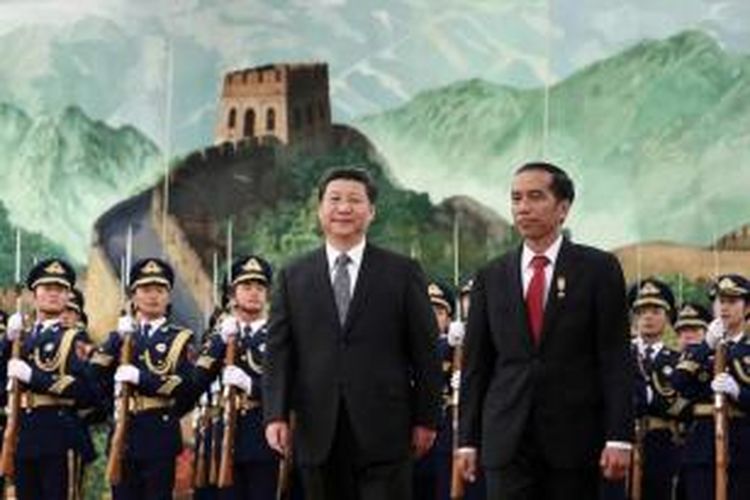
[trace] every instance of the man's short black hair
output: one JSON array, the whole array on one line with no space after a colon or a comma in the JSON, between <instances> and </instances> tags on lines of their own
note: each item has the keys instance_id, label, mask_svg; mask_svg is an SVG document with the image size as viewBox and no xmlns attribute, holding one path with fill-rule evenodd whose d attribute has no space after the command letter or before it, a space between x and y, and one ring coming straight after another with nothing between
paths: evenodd
<instances>
[{"instance_id":1,"label":"man's short black hair","mask_svg":"<svg viewBox=\"0 0 750 500\"><path fill-rule=\"evenodd\" d=\"M378 194L378 189L373 178L368 171L361 167L337 167L328 170L323 174L318 183L318 202L322 200L329 183L335 180L349 180L359 182L365 186L368 199L371 204L375 204Z\"/></svg>"},{"instance_id":2,"label":"man's short black hair","mask_svg":"<svg viewBox=\"0 0 750 500\"><path fill-rule=\"evenodd\" d=\"M552 180L550 188L553 193L558 200L567 200L572 204L575 197L575 190L573 181L563 169L551 163L543 162L531 162L525 164L516 170L515 175L530 171L543 171L551 174Z\"/></svg>"}]
</instances>

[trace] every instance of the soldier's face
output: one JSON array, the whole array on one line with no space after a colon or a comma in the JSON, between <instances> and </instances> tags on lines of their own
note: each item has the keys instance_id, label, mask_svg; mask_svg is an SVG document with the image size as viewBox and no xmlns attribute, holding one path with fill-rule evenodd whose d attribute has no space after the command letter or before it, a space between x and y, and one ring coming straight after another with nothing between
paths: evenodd
<instances>
[{"instance_id":1,"label":"soldier's face","mask_svg":"<svg viewBox=\"0 0 750 500\"><path fill-rule=\"evenodd\" d=\"M68 288L62 285L53 283L37 285L34 289L34 296L37 309L42 315L48 317L59 316L66 308L68 297Z\"/></svg>"},{"instance_id":2,"label":"soldier's face","mask_svg":"<svg viewBox=\"0 0 750 500\"><path fill-rule=\"evenodd\" d=\"M532 170L519 173L513 179L511 194L511 210L515 226L523 238L534 241L547 238L557 234L562 226L569 210L570 204L567 200L558 200L551 189L552 177L550 173L539 170Z\"/></svg>"},{"instance_id":3,"label":"soldier's face","mask_svg":"<svg viewBox=\"0 0 750 500\"><path fill-rule=\"evenodd\" d=\"M705 329L701 327L695 327L688 326L680 328L679 333L679 342L682 349L689 345L694 345L699 344L703 341L705 334Z\"/></svg>"},{"instance_id":4,"label":"soldier's face","mask_svg":"<svg viewBox=\"0 0 750 500\"><path fill-rule=\"evenodd\" d=\"M328 183L318 208L318 215L322 230L329 239L336 240L357 241L364 236L375 215L375 207L371 203L368 197L365 184L357 181L345 179L337 179Z\"/></svg>"},{"instance_id":5,"label":"soldier's face","mask_svg":"<svg viewBox=\"0 0 750 500\"><path fill-rule=\"evenodd\" d=\"M441 305L433 304L433 308L438 326L440 333L446 333L449 327L451 319L448 311L445 307Z\"/></svg>"},{"instance_id":6,"label":"soldier's face","mask_svg":"<svg viewBox=\"0 0 750 500\"><path fill-rule=\"evenodd\" d=\"M77 326L81 317L75 309L66 308L63 312L61 318L63 324L65 328L73 328Z\"/></svg>"},{"instance_id":7,"label":"soldier's face","mask_svg":"<svg viewBox=\"0 0 750 500\"><path fill-rule=\"evenodd\" d=\"M156 319L165 316L169 304L170 296L169 290L166 286L158 284L147 284L136 287L132 297L137 313L148 319Z\"/></svg>"},{"instance_id":8,"label":"soldier's face","mask_svg":"<svg viewBox=\"0 0 750 500\"><path fill-rule=\"evenodd\" d=\"M235 303L237 308L248 314L259 314L264 310L267 300L267 289L265 285L255 281L239 282L235 287Z\"/></svg>"},{"instance_id":9,"label":"soldier's face","mask_svg":"<svg viewBox=\"0 0 750 500\"><path fill-rule=\"evenodd\" d=\"M668 317L666 312L663 308L655 306L644 306L639 308L636 312L637 330L641 336L649 340L657 338L664 332L668 323Z\"/></svg>"},{"instance_id":10,"label":"soldier's face","mask_svg":"<svg viewBox=\"0 0 750 500\"><path fill-rule=\"evenodd\" d=\"M718 317L722 320L725 328L731 332L736 332L742 329L744 325L745 317L747 310L746 300L740 297L726 296L720 296L715 301L714 307Z\"/></svg>"}]
</instances>

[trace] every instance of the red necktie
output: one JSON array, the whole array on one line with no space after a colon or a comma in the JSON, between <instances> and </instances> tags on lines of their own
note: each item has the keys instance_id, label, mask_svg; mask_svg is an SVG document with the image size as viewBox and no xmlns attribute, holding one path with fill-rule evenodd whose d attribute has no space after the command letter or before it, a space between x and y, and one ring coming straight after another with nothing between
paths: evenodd
<instances>
[{"instance_id":1,"label":"red necktie","mask_svg":"<svg viewBox=\"0 0 750 500\"><path fill-rule=\"evenodd\" d=\"M535 255L530 262L533 269L533 275L527 290L526 301L529 324L531 328L532 339L537 346L539 343L542 329L544 305L544 295L546 282L545 277L545 268L549 263L549 259L543 255Z\"/></svg>"}]
</instances>

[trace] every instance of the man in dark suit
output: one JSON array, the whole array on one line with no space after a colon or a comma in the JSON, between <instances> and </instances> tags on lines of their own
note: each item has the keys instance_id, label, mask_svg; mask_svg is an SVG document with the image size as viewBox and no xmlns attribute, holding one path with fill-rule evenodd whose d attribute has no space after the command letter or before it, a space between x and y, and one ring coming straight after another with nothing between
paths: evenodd
<instances>
[{"instance_id":1,"label":"man in dark suit","mask_svg":"<svg viewBox=\"0 0 750 500\"><path fill-rule=\"evenodd\" d=\"M459 456L466 479L473 479L479 449L490 499L592 499L597 497L600 469L606 479L620 479L629 467L633 427L631 390L632 368L629 358L625 286L621 268L613 255L563 239L561 229L574 197L573 183L564 171L548 163L530 163L517 170L512 181L511 205L515 226L523 238L523 244L494 261L478 273L474 282L467 330L462 388Z\"/></svg>"},{"instance_id":2,"label":"man in dark suit","mask_svg":"<svg viewBox=\"0 0 750 500\"><path fill-rule=\"evenodd\" d=\"M264 412L267 439L271 447L283 454L290 452L290 411L296 415L294 434L295 458L301 467L306 497L313 500L411 499L412 457L424 455L434 441L440 402L440 368L436 349L437 327L426 291L427 285L418 263L365 242L366 231L375 215L376 187L366 170L352 168L330 170L320 181L318 214L326 244L292 263L280 272L272 302L263 378Z\"/></svg>"}]
</instances>

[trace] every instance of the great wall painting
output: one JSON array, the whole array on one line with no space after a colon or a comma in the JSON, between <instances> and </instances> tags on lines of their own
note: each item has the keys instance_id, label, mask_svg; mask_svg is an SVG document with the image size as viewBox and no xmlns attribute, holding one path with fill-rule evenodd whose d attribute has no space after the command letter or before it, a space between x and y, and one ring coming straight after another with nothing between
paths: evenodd
<instances>
[{"instance_id":1,"label":"great wall painting","mask_svg":"<svg viewBox=\"0 0 750 500\"><path fill-rule=\"evenodd\" d=\"M750 212L746 194L750 179L750 8L743 0L635 2L553 0L423 1L298 0L282 4L264 0L155 2L115 0L2 2L0 85L0 202L1 281L11 284L15 227L23 229L25 265L50 252L65 252L83 272L94 333L110 328L118 309L119 268L128 226L134 229L136 255L165 255L177 268L180 277L175 307L178 319L199 330L211 303L214 261L225 259L227 226L233 225L236 250L265 252L276 264L317 243L312 185L327 166L354 162L369 166L387 188L373 239L422 259L431 274L452 279L454 224L460 224L461 273L466 274L513 242L507 204L510 173L520 162L541 157L558 162L572 173L581 191L568 227L574 238L616 251L630 279L655 272L698 283L719 271L750 272Z\"/></svg>"}]
</instances>

